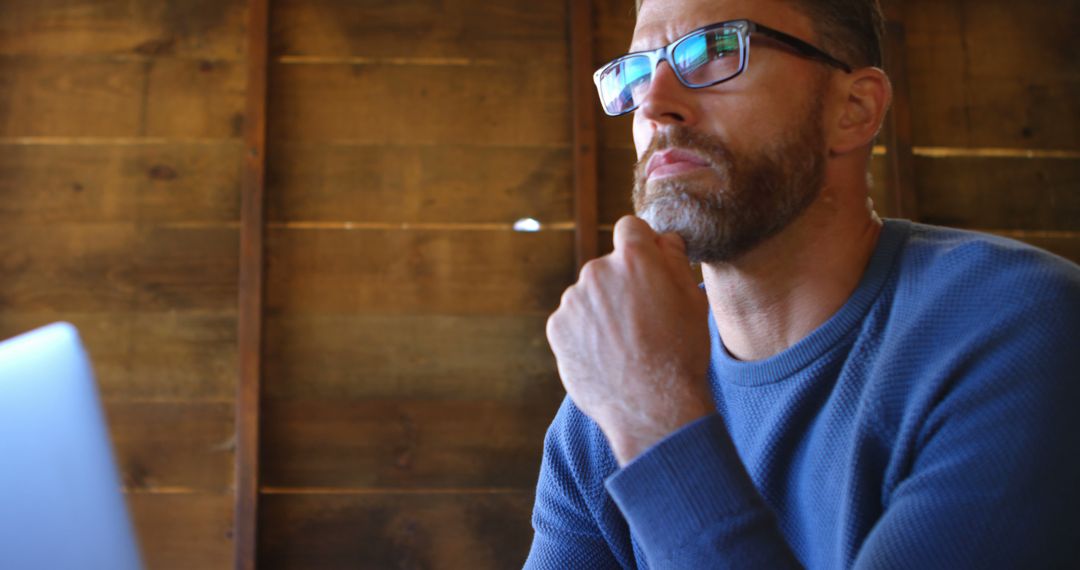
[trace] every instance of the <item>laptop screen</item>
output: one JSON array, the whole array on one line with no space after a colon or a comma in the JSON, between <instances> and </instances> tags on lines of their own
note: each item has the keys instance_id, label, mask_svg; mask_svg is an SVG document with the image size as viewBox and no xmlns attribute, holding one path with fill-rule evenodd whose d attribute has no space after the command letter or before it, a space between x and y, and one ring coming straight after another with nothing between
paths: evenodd
<instances>
[{"instance_id":1,"label":"laptop screen","mask_svg":"<svg viewBox=\"0 0 1080 570\"><path fill-rule=\"evenodd\" d=\"M89 363L74 326L59 322L0 343L0 569L141 569L139 553L123 496L104 417Z\"/></svg>"}]
</instances>

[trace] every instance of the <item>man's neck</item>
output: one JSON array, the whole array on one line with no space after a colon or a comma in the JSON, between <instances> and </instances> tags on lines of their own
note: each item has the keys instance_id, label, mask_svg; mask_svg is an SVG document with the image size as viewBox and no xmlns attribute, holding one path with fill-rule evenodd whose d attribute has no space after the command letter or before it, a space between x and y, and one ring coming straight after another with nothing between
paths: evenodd
<instances>
[{"instance_id":1,"label":"man's neck","mask_svg":"<svg viewBox=\"0 0 1080 570\"><path fill-rule=\"evenodd\" d=\"M867 206L859 206L853 202L845 205L827 190L790 226L732 263L703 265L702 272L712 311L727 350L734 357L741 360L761 360L779 353L806 337L839 310L855 290L865 270L880 235L882 223Z\"/></svg>"}]
</instances>

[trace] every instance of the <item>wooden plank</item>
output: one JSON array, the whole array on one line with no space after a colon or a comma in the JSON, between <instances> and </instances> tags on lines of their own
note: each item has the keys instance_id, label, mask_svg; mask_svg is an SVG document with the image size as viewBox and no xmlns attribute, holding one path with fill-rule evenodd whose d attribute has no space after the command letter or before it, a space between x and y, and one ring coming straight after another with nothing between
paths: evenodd
<instances>
[{"instance_id":1,"label":"wooden plank","mask_svg":"<svg viewBox=\"0 0 1080 570\"><path fill-rule=\"evenodd\" d=\"M247 93L244 117L244 133L245 157L241 182L241 200L239 264L238 335L239 373L236 396L236 490L234 507L235 527L235 567L239 570L254 570L257 566L258 538L258 491L260 483L262 348L263 340L265 197L269 44L269 0L250 0L248 26L246 68Z\"/></svg>"},{"instance_id":2,"label":"wooden plank","mask_svg":"<svg viewBox=\"0 0 1080 570\"><path fill-rule=\"evenodd\" d=\"M270 139L302 142L346 140L356 144L525 146L564 147L570 144L569 88L565 66L534 64L474 66L363 64L290 65L277 63L272 69L270 90L273 95Z\"/></svg>"},{"instance_id":3,"label":"wooden plank","mask_svg":"<svg viewBox=\"0 0 1080 570\"><path fill-rule=\"evenodd\" d=\"M242 123L244 80L242 67L232 62L214 62L183 59L155 59L143 61L86 61L18 56L0 58L0 137L124 137L231 138L239 136Z\"/></svg>"},{"instance_id":4,"label":"wooden plank","mask_svg":"<svg viewBox=\"0 0 1080 570\"><path fill-rule=\"evenodd\" d=\"M163 0L142 0L135 2L124 0L96 0L92 2L69 0L7 0L4 5L4 12L0 22L0 54L74 56L83 59L98 56L128 55L237 59L242 55L245 6L241 0L171 2Z\"/></svg>"},{"instance_id":5,"label":"wooden plank","mask_svg":"<svg viewBox=\"0 0 1080 570\"><path fill-rule=\"evenodd\" d=\"M572 236L569 232L547 231L532 234L503 231L298 230L270 229L268 233L267 306L272 313L373 314L546 314L554 309L563 290L573 281Z\"/></svg>"},{"instance_id":6,"label":"wooden plank","mask_svg":"<svg viewBox=\"0 0 1080 570\"><path fill-rule=\"evenodd\" d=\"M920 219L919 209L914 185L910 94L906 54L905 28L902 21L887 21L884 51L884 66L891 80L893 91L892 105L887 116L882 138L887 151L885 158L886 167L885 199L878 205L886 217Z\"/></svg>"},{"instance_id":7,"label":"wooden plank","mask_svg":"<svg viewBox=\"0 0 1080 570\"><path fill-rule=\"evenodd\" d=\"M919 146L933 146L1080 149L1080 104L1080 71L1074 63L1080 51L1080 37L1075 32L1075 22L1080 20L1080 4L1067 1L1038 2L1020 8L1005 0L967 0L946 3L929 0L907 2L908 60L911 83L914 143Z\"/></svg>"},{"instance_id":8,"label":"wooden plank","mask_svg":"<svg viewBox=\"0 0 1080 570\"><path fill-rule=\"evenodd\" d=\"M545 433L563 395L557 386L530 401L386 399L358 400L265 400L263 485L273 487L360 488L374 491L404 488L534 488Z\"/></svg>"},{"instance_id":9,"label":"wooden plank","mask_svg":"<svg viewBox=\"0 0 1080 570\"><path fill-rule=\"evenodd\" d=\"M1080 160L1009 158L958 158L920 158L916 163L919 198L922 209L922 219L929 223L972 228L1046 230L1080 230Z\"/></svg>"},{"instance_id":10,"label":"wooden plank","mask_svg":"<svg viewBox=\"0 0 1080 570\"><path fill-rule=\"evenodd\" d=\"M532 536L530 520L533 491L525 490L516 493L485 495L281 495L264 496L264 526L267 530L259 543L265 568L314 569L324 570L345 569L429 568L434 570L467 568L477 570L519 567L526 557Z\"/></svg>"},{"instance_id":11,"label":"wooden plank","mask_svg":"<svg viewBox=\"0 0 1080 570\"><path fill-rule=\"evenodd\" d=\"M594 24L593 28L594 42L594 69L615 58L628 52L636 22L635 0L593 0L594 8Z\"/></svg>"},{"instance_id":12,"label":"wooden plank","mask_svg":"<svg viewBox=\"0 0 1080 570\"><path fill-rule=\"evenodd\" d=\"M636 153L629 148L601 148L599 164L599 188L598 195L599 199L598 218L600 224L612 224L622 216L633 213L632 194L634 180L633 171L636 161Z\"/></svg>"},{"instance_id":13,"label":"wooden plank","mask_svg":"<svg viewBox=\"0 0 1080 570\"><path fill-rule=\"evenodd\" d=\"M632 213L631 195L633 182L633 166L636 160L636 152L632 136L632 116L624 116L615 118L600 114L597 128L598 152L598 219L600 224L610 224L623 215ZM593 46L593 71L607 62L628 52L636 22L635 0L593 0L594 7ZM610 243L603 243L604 239L602 231L598 249L602 254L610 250ZM594 105L600 105L594 89L593 96Z\"/></svg>"},{"instance_id":14,"label":"wooden plank","mask_svg":"<svg viewBox=\"0 0 1080 570\"><path fill-rule=\"evenodd\" d=\"M572 211L571 158L568 149L486 147L299 144L283 141L271 144L268 178L267 215L269 220L335 221L436 222L478 223L489 222L511 223L521 217L531 217L544 222L564 222L570 220Z\"/></svg>"},{"instance_id":15,"label":"wooden plank","mask_svg":"<svg viewBox=\"0 0 1080 570\"><path fill-rule=\"evenodd\" d=\"M267 318L266 328L266 370L264 382L264 395L277 400L310 399L416 398L421 399L491 399L505 401L531 401L560 389L557 372L545 335L546 316L440 316L298 315Z\"/></svg>"},{"instance_id":16,"label":"wooden plank","mask_svg":"<svg viewBox=\"0 0 1080 570\"><path fill-rule=\"evenodd\" d=\"M569 0L571 6L570 21L571 81L573 114L574 185L575 257L578 269L597 255L597 184L597 168L596 96L592 80L593 8L591 0Z\"/></svg>"},{"instance_id":17,"label":"wooden plank","mask_svg":"<svg viewBox=\"0 0 1080 570\"><path fill-rule=\"evenodd\" d=\"M193 568L226 568L232 565L232 528L231 496L222 494L171 494L133 493L126 496L141 546L146 567L156 570L189 570Z\"/></svg>"},{"instance_id":18,"label":"wooden plank","mask_svg":"<svg viewBox=\"0 0 1080 570\"><path fill-rule=\"evenodd\" d=\"M229 228L176 228L119 223L89 224L5 224L5 238L0 244L0 310L11 311L66 313L160 311L235 311L237 262L235 254L237 231Z\"/></svg>"},{"instance_id":19,"label":"wooden plank","mask_svg":"<svg viewBox=\"0 0 1080 570\"><path fill-rule=\"evenodd\" d=\"M243 65L239 62L218 62L163 59L154 61L149 70L145 94L145 134L151 136L173 137L242 138L244 125L244 99L247 86Z\"/></svg>"},{"instance_id":20,"label":"wooden plank","mask_svg":"<svg viewBox=\"0 0 1080 570\"><path fill-rule=\"evenodd\" d=\"M138 221L142 222L215 221L233 221L239 218L238 174L242 147L234 142L205 144L182 144L118 146L100 145L34 145L0 144L0 194L5 197L0 203L0 221L49 223Z\"/></svg>"},{"instance_id":21,"label":"wooden plank","mask_svg":"<svg viewBox=\"0 0 1080 570\"><path fill-rule=\"evenodd\" d=\"M598 125L598 135L599 145L602 150L627 150L632 152L636 155L636 151L632 134L632 114L618 117L611 117L604 114L600 119ZM599 105L598 96L595 104Z\"/></svg>"},{"instance_id":22,"label":"wooden plank","mask_svg":"<svg viewBox=\"0 0 1080 570\"><path fill-rule=\"evenodd\" d=\"M179 401L163 402L107 400L105 404L112 440L125 488L130 492L188 493L201 492L228 494L233 486L233 419L231 402L205 402Z\"/></svg>"},{"instance_id":23,"label":"wooden plank","mask_svg":"<svg viewBox=\"0 0 1080 570\"><path fill-rule=\"evenodd\" d=\"M272 53L276 56L327 56L331 57L356 56L450 61L455 62L495 60L559 65L567 62L566 35L566 8L562 2L538 2L526 0L502 0L496 7L480 0L413 0L406 2L363 3L332 0L283 0L273 4Z\"/></svg>"},{"instance_id":24,"label":"wooden plank","mask_svg":"<svg viewBox=\"0 0 1080 570\"><path fill-rule=\"evenodd\" d=\"M195 312L163 311L89 313L77 312L29 312L13 306L0 311L0 338L7 338L59 320L69 321L77 327L91 357L97 381L104 398L174 401L180 400L221 401L231 400L235 391L236 365L236 312Z\"/></svg>"}]
</instances>

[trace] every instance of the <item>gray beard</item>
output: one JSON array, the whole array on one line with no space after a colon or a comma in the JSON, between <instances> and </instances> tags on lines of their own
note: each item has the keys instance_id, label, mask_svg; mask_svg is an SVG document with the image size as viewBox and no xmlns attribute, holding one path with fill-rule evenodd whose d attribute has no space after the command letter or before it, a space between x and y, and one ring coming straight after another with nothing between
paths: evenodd
<instances>
[{"instance_id":1,"label":"gray beard","mask_svg":"<svg viewBox=\"0 0 1080 570\"><path fill-rule=\"evenodd\" d=\"M723 144L714 137L677 126L657 135L635 170L634 204L636 213L659 233L675 232L685 239L689 260L694 263L723 263L733 261L784 229L800 216L819 195L824 178L824 143L820 109L810 113L793 137L753 154L735 159ZM695 150L708 158L716 175L712 180L669 178L649 183L644 181L644 168L649 157L657 151L674 147Z\"/></svg>"}]
</instances>

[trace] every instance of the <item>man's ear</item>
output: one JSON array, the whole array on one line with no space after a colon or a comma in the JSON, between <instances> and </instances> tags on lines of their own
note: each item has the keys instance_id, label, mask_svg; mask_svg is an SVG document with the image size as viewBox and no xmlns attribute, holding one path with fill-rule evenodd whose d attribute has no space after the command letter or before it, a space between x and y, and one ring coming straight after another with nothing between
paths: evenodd
<instances>
[{"instance_id":1,"label":"man's ear","mask_svg":"<svg viewBox=\"0 0 1080 570\"><path fill-rule=\"evenodd\" d=\"M868 67L855 70L844 78L843 88L846 92L846 96L836 120L832 124L829 150L832 155L842 155L871 144L881 128L892 99L892 87L887 75L880 68Z\"/></svg>"}]
</instances>

